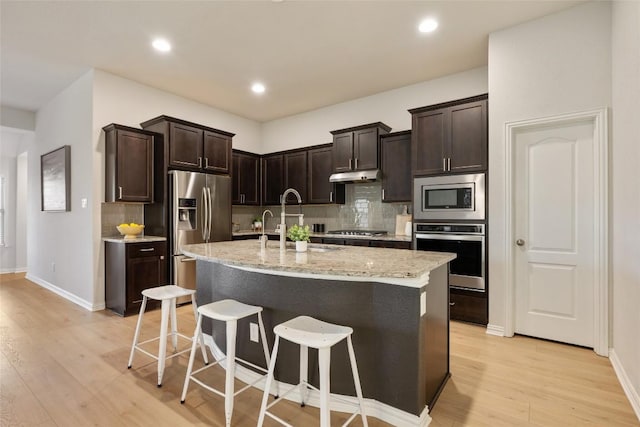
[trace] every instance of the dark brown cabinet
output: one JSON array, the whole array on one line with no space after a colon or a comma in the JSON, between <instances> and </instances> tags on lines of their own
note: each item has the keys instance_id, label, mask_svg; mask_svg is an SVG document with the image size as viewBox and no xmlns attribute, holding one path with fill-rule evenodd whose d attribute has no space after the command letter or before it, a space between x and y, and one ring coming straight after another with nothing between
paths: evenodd
<instances>
[{"instance_id":1,"label":"dark brown cabinet","mask_svg":"<svg viewBox=\"0 0 640 427\"><path fill-rule=\"evenodd\" d=\"M106 241L105 246L105 295L106 307L120 315L125 316L138 313L140 308L142 297L141 292L146 289L167 284L166 277L166 242L162 241L154 242L137 242L127 243Z\"/></svg>"},{"instance_id":2,"label":"dark brown cabinet","mask_svg":"<svg viewBox=\"0 0 640 427\"><path fill-rule=\"evenodd\" d=\"M153 202L153 167L154 133L116 124L111 124L104 127L105 137L105 202L136 202L149 203Z\"/></svg>"},{"instance_id":3,"label":"dark brown cabinet","mask_svg":"<svg viewBox=\"0 0 640 427\"><path fill-rule=\"evenodd\" d=\"M411 131L403 131L380 136L381 169L382 175L382 202L407 202L412 200L412 179L410 166L411 162Z\"/></svg>"},{"instance_id":4,"label":"dark brown cabinet","mask_svg":"<svg viewBox=\"0 0 640 427\"><path fill-rule=\"evenodd\" d=\"M284 183L284 158L282 154L275 154L271 155L262 156L262 205L276 205L281 203L281 196L285 190Z\"/></svg>"},{"instance_id":5,"label":"dark brown cabinet","mask_svg":"<svg viewBox=\"0 0 640 427\"><path fill-rule=\"evenodd\" d=\"M389 132L391 128L383 123L379 122L355 127L333 131L331 132L333 136L333 168L335 172L344 172L360 170L376 169L379 167L378 160L378 146L379 136Z\"/></svg>"},{"instance_id":6,"label":"dark brown cabinet","mask_svg":"<svg viewBox=\"0 0 640 427\"><path fill-rule=\"evenodd\" d=\"M485 325L488 325L488 301L486 293L479 293L457 289L452 289L450 295L450 319Z\"/></svg>"},{"instance_id":7,"label":"dark brown cabinet","mask_svg":"<svg viewBox=\"0 0 640 427\"><path fill-rule=\"evenodd\" d=\"M307 194L307 150L303 150L284 154L284 189L292 188L298 191L302 199L302 203L308 203ZM298 203L294 196L289 196L287 202Z\"/></svg>"},{"instance_id":8,"label":"dark brown cabinet","mask_svg":"<svg viewBox=\"0 0 640 427\"><path fill-rule=\"evenodd\" d=\"M412 117L412 171L414 176L464 172L487 171L487 95L474 97L442 104L410 110Z\"/></svg>"},{"instance_id":9,"label":"dark brown cabinet","mask_svg":"<svg viewBox=\"0 0 640 427\"><path fill-rule=\"evenodd\" d=\"M160 116L140 124L144 128L164 134L166 147L168 152L166 165L170 169L177 169L225 174L230 173L231 165L232 138L235 134L166 116Z\"/></svg>"},{"instance_id":10,"label":"dark brown cabinet","mask_svg":"<svg viewBox=\"0 0 640 427\"><path fill-rule=\"evenodd\" d=\"M307 167L307 203L315 204L336 203L345 203L345 184L333 184L328 180L333 171L333 146L330 144L309 149L307 155L308 166Z\"/></svg>"},{"instance_id":11,"label":"dark brown cabinet","mask_svg":"<svg viewBox=\"0 0 640 427\"><path fill-rule=\"evenodd\" d=\"M260 205L259 191L260 169L260 156L253 154L234 150L232 156L232 204L237 205Z\"/></svg>"}]
</instances>

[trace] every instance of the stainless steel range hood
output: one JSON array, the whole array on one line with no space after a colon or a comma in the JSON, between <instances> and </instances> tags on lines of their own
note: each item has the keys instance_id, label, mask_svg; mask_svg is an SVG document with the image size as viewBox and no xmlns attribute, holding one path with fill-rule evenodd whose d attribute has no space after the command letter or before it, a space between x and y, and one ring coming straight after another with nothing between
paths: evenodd
<instances>
[{"instance_id":1,"label":"stainless steel range hood","mask_svg":"<svg viewBox=\"0 0 640 427\"><path fill-rule=\"evenodd\" d=\"M337 173L333 174L329 177L330 182L343 183L358 183L371 182L375 181L381 177L380 170L378 169L374 169L370 170L356 171L351 172Z\"/></svg>"}]
</instances>

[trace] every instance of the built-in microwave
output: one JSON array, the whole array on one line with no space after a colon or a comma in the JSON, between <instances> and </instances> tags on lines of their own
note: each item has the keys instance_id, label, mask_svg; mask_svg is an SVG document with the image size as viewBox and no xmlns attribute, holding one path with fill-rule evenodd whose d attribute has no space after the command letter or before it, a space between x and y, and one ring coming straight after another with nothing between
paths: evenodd
<instances>
[{"instance_id":1,"label":"built-in microwave","mask_svg":"<svg viewBox=\"0 0 640 427\"><path fill-rule=\"evenodd\" d=\"M485 220L485 174L465 174L463 175L452 175L414 178L414 207L413 216L415 220Z\"/></svg>"}]
</instances>

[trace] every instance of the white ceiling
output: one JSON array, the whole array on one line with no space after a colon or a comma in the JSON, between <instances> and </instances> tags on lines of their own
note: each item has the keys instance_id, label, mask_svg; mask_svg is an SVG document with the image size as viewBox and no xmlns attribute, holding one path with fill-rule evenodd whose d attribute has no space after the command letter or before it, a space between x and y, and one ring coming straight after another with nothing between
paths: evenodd
<instances>
[{"instance_id":1,"label":"white ceiling","mask_svg":"<svg viewBox=\"0 0 640 427\"><path fill-rule=\"evenodd\" d=\"M38 2L1 0L0 5L1 105L35 111L89 69L96 68L258 121L267 121L427 80L487 64L488 35L492 32L573 6L581 1L284 1L46 1ZM151 39L162 35L173 43L172 53L160 55L150 49ZM429 36L415 31L420 20L428 16L437 17L440 28ZM260 97L248 90L254 80L263 81L268 90Z\"/></svg>"}]
</instances>

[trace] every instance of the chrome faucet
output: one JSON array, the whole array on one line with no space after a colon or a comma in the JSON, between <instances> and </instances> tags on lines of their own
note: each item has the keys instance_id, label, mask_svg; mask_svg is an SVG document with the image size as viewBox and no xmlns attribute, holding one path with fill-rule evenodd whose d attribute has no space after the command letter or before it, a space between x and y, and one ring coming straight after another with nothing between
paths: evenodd
<instances>
[{"instance_id":1,"label":"chrome faucet","mask_svg":"<svg viewBox=\"0 0 640 427\"><path fill-rule=\"evenodd\" d=\"M301 211L301 204L302 202L301 197L298 191L292 188L287 188L281 197L281 212L280 235L280 250L283 251L286 249L286 216L297 216L299 219L299 225L303 225L303 215ZM299 214L285 214L285 207L286 197L292 192L297 198L299 205Z\"/></svg>"}]
</instances>

